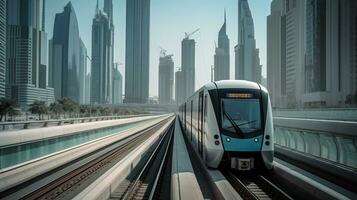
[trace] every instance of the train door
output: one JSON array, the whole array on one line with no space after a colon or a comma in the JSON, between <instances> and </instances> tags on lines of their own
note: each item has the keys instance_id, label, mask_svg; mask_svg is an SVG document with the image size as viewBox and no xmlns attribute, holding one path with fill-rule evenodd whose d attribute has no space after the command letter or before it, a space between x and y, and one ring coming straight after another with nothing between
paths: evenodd
<instances>
[{"instance_id":1,"label":"train door","mask_svg":"<svg viewBox=\"0 0 357 200\"><path fill-rule=\"evenodd\" d=\"M203 154L203 92L202 90L199 94L198 111L198 150L200 155L202 156Z\"/></svg>"},{"instance_id":2,"label":"train door","mask_svg":"<svg viewBox=\"0 0 357 200\"><path fill-rule=\"evenodd\" d=\"M184 115L183 119L184 123L184 130L186 133L186 102L184 105Z\"/></svg>"},{"instance_id":3,"label":"train door","mask_svg":"<svg viewBox=\"0 0 357 200\"><path fill-rule=\"evenodd\" d=\"M205 127L207 119L207 95L205 95L204 98L203 112L203 116L202 131L203 135L202 133L203 136L201 137L203 137L202 140L202 146L206 145L204 144L205 140L203 138L207 136L205 135L207 134L206 131ZM201 153L203 154L203 160L205 160L205 153Z\"/></svg>"},{"instance_id":4,"label":"train door","mask_svg":"<svg viewBox=\"0 0 357 200\"><path fill-rule=\"evenodd\" d=\"M192 118L193 114L192 116L193 108L193 99L190 103L190 140L192 143L192 136L193 138L192 134L193 136L192 125L192 120L193 122Z\"/></svg>"}]
</instances>

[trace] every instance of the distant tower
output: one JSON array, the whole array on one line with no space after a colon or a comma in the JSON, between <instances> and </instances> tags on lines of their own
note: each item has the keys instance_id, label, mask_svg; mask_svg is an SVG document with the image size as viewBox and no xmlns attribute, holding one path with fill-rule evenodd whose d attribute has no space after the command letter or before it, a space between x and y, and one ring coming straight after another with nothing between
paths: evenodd
<instances>
[{"instance_id":1,"label":"distant tower","mask_svg":"<svg viewBox=\"0 0 357 200\"><path fill-rule=\"evenodd\" d=\"M182 41L182 47L181 51L182 61L181 60L182 68L182 72L184 88L184 99L188 98L189 97L194 93L195 89L195 41L194 39L190 39L186 36Z\"/></svg>"},{"instance_id":2,"label":"distant tower","mask_svg":"<svg viewBox=\"0 0 357 200\"><path fill-rule=\"evenodd\" d=\"M174 63L172 59L173 55L169 55L163 54L160 56L159 65L159 103L162 104L171 104L173 100L173 94L174 74Z\"/></svg>"},{"instance_id":3,"label":"distant tower","mask_svg":"<svg viewBox=\"0 0 357 200\"><path fill-rule=\"evenodd\" d=\"M114 64L113 73L113 104L119 104L123 103L122 97L123 93L122 94L123 86L123 79L121 74L118 68L119 66L119 64L117 63Z\"/></svg>"},{"instance_id":4,"label":"distant tower","mask_svg":"<svg viewBox=\"0 0 357 200\"><path fill-rule=\"evenodd\" d=\"M223 80L227 80L229 79L230 69L230 58L229 49L230 51L229 39L226 33L226 12L224 12L224 23L221 28L219 32L218 39L218 47L216 47L214 59L214 80L216 81Z\"/></svg>"},{"instance_id":5,"label":"distant tower","mask_svg":"<svg viewBox=\"0 0 357 200\"><path fill-rule=\"evenodd\" d=\"M55 90L55 98L60 99L64 97L68 97L79 103L83 103L80 98L80 78L81 74L80 57L81 49L82 45L79 33L78 23L75 11L70 1L64 8L63 12L56 14L53 32L53 37L50 43L50 84Z\"/></svg>"},{"instance_id":6,"label":"distant tower","mask_svg":"<svg viewBox=\"0 0 357 200\"><path fill-rule=\"evenodd\" d=\"M111 22L107 14L100 10L97 3L95 15L93 20L92 31L92 55L91 78L91 103L98 104L110 104L112 101L112 82L113 60L113 30Z\"/></svg>"},{"instance_id":7,"label":"distant tower","mask_svg":"<svg viewBox=\"0 0 357 200\"><path fill-rule=\"evenodd\" d=\"M149 56L150 24L150 0L126 0L126 32L125 75L125 96L124 103L147 103L149 94Z\"/></svg>"},{"instance_id":8,"label":"distant tower","mask_svg":"<svg viewBox=\"0 0 357 200\"><path fill-rule=\"evenodd\" d=\"M253 81L257 82L261 79L261 75L257 75L261 64L257 64L256 49L256 43L254 35L254 24L249 5L247 0L238 0L238 44L235 48L235 78L237 79Z\"/></svg>"},{"instance_id":9,"label":"distant tower","mask_svg":"<svg viewBox=\"0 0 357 200\"><path fill-rule=\"evenodd\" d=\"M7 23L6 29L8 34L6 36L7 45L6 64L6 96L9 98L15 99L22 109L27 110L28 106L36 100L44 101L50 103L54 101L54 93L53 88L47 87L47 33L42 30L43 26L42 22L43 10L43 0L21 1L15 1L9 0L7 3L7 15L6 19Z\"/></svg>"},{"instance_id":10,"label":"distant tower","mask_svg":"<svg viewBox=\"0 0 357 200\"><path fill-rule=\"evenodd\" d=\"M180 105L185 99L184 95L185 91L184 92L185 86L183 78L183 74L181 70L179 70L175 72L175 100L177 105Z\"/></svg>"}]
</instances>

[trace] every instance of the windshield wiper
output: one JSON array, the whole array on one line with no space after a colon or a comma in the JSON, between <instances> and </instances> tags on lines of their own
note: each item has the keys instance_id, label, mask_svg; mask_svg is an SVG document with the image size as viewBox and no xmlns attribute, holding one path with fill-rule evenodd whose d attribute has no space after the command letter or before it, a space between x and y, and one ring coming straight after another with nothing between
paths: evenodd
<instances>
[{"instance_id":1,"label":"windshield wiper","mask_svg":"<svg viewBox=\"0 0 357 200\"><path fill-rule=\"evenodd\" d=\"M256 122L258 120L254 120L250 121L236 125L239 126L244 125Z\"/></svg>"},{"instance_id":2,"label":"windshield wiper","mask_svg":"<svg viewBox=\"0 0 357 200\"><path fill-rule=\"evenodd\" d=\"M227 119L229 120L232 125L232 126L235 130L239 134L243 135L243 133L241 129L239 128L230 115L226 112L225 112L224 108L224 104L222 105L223 109L223 114L226 115Z\"/></svg>"}]
</instances>

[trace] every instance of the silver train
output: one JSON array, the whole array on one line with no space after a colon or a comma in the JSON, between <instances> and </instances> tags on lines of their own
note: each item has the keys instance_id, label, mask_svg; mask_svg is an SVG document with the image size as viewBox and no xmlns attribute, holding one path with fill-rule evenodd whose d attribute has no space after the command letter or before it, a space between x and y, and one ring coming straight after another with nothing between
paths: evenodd
<instances>
[{"instance_id":1,"label":"silver train","mask_svg":"<svg viewBox=\"0 0 357 200\"><path fill-rule=\"evenodd\" d=\"M183 103L179 108L179 118L186 137L208 167L215 168L221 166L233 168L241 171L256 169L270 170L273 168L274 138L272 112L268 91L262 86L253 82L238 80L227 80L225 81L212 82L205 85Z\"/></svg>"}]
</instances>

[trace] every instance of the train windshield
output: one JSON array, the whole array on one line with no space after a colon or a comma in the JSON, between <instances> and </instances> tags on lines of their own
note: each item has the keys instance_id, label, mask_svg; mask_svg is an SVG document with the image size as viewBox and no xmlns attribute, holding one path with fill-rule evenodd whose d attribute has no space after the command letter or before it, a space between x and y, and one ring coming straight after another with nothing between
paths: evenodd
<instances>
[{"instance_id":1,"label":"train windshield","mask_svg":"<svg viewBox=\"0 0 357 200\"><path fill-rule=\"evenodd\" d=\"M221 104L222 102L222 128L227 131L236 133L241 134L253 133L259 131L261 128L261 120L260 103L259 99L234 99L228 98L226 99L222 99Z\"/></svg>"}]
</instances>

